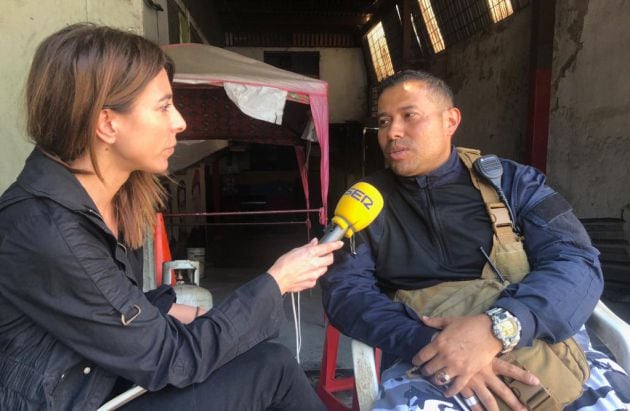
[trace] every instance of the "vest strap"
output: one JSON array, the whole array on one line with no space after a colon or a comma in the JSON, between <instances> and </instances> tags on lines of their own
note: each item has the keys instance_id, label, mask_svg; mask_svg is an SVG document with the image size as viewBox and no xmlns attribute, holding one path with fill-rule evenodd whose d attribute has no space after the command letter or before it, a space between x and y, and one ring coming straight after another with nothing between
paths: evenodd
<instances>
[{"instance_id":1,"label":"vest strap","mask_svg":"<svg viewBox=\"0 0 630 411\"><path fill-rule=\"evenodd\" d=\"M457 151L460 158L468 169L474 186L480 191L485 207L491 221L494 234L495 234L500 242L505 244L507 243L520 242L520 238L512 229L513 224L506 206L500 199L495 189L477 175L472 164L482 155L479 150L461 147L457 147Z\"/></svg>"}]
</instances>

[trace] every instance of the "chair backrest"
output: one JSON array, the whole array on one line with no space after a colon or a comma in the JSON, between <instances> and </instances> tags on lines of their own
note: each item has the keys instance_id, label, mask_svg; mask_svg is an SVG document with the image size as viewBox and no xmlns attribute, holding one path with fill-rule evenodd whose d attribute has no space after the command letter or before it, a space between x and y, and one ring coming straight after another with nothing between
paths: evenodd
<instances>
[{"instance_id":1,"label":"chair backrest","mask_svg":"<svg viewBox=\"0 0 630 411\"><path fill-rule=\"evenodd\" d=\"M593 314L589 319L587 323L587 329L593 332L604 345L610 350L616 361L626 372L630 374L630 325L623 320L614 313L600 300L597 305Z\"/></svg>"}]
</instances>

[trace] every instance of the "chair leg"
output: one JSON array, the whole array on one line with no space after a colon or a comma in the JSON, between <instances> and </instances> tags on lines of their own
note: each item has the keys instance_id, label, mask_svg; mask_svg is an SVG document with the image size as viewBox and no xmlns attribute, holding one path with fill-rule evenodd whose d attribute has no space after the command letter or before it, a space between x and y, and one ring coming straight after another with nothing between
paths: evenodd
<instances>
[{"instance_id":1,"label":"chair leg","mask_svg":"<svg viewBox=\"0 0 630 411\"><path fill-rule=\"evenodd\" d=\"M357 405L356 409L363 411L372 409L372 405L378 396L378 370L380 362L380 350L375 350L371 347L357 340L352 340L352 354L354 371L356 400L353 404Z\"/></svg>"},{"instance_id":2,"label":"chair leg","mask_svg":"<svg viewBox=\"0 0 630 411\"><path fill-rule=\"evenodd\" d=\"M351 410L343 402L334 395L334 393L352 390L354 385L354 377L346 377L336 378L336 366L340 334L341 333L328 323L326 329L320 374L320 378L316 387L316 391L328 409L332 411L344 411Z\"/></svg>"}]
</instances>

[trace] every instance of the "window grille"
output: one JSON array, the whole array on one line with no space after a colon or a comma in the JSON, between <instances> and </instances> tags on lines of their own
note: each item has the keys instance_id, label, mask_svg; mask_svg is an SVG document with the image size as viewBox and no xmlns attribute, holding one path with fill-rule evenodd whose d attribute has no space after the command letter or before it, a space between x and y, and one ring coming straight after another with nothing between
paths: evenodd
<instances>
[{"instance_id":1,"label":"window grille","mask_svg":"<svg viewBox=\"0 0 630 411\"><path fill-rule=\"evenodd\" d=\"M451 0L447 1L439 0L433 0L433 9L441 28L445 44L451 45L468 38L492 24L486 0Z\"/></svg>"},{"instance_id":2,"label":"window grille","mask_svg":"<svg viewBox=\"0 0 630 411\"><path fill-rule=\"evenodd\" d=\"M368 43L373 64L377 77L377 81L380 81L389 76L394 74L393 66L382 23L380 22L370 30L367 35Z\"/></svg>"},{"instance_id":3,"label":"window grille","mask_svg":"<svg viewBox=\"0 0 630 411\"><path fill-rule=\"evenodd\" d=\"M446 48L468 38L473 35L489 28L494 24L496 19L503 19L525 8L530 4L530 0L418 0L418 8L412 12L416 29L420 40L423 56L431 56L431 26L425 23L426 19L421 13L426 4L431 4L436 23L440 29L443 43Z\"/></svg>"},{"instance_id":4,"label":"window grille","mask_svg":"<svg viewBox=\"0 0 630 411\"><path fill-rule=\"evenodd\" d=\"M511 0L486 0L490 11L491 17L494 23L498 22L513 14L513 9L512 5Z\"/></svg>"},{"instance_id":5,"label":"window grille","mask_svg":"<svg viewBox=\"0 0 630 411\"><path fill-rule=\"evenodd\" d=\"M420 9L422 17L426 27L435 53L437 53L445 49L445 46L441 31L434 13L432 5L430 0L419 0Z\"/></svg>"}]
</instances>

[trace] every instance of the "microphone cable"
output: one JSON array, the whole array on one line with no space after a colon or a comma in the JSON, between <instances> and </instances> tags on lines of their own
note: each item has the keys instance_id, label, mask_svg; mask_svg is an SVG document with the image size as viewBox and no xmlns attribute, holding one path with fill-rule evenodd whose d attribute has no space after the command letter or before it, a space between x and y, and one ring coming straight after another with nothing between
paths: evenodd
<instances>
[{"instance_id":1,"label":"microphone cable","mask_svg":"<svg viewBox=\"0 0 630 411\"><path fill-rule=\"evenodd\" d=\"M300 296L300 292L292 292L291 295L292 308L294 327L295 332L296 348L296 360L299 365L300 363L300 355L302 343L301 311Z\"/></svg>"},{"instance_id":2,"label":"microphone cable","mask_svg":"<svg viewBox=\"0 0 630 411\"><path fill-rule=\"evenodd\" d=\"M318 240L319 244L340 240L346 237L350 238L350 244L352 253L356 255L354 239L354 234L364 228L372 222L382 210L383 206L383 199L381 194L375 187L368 183L364 182L358 182L351 187L343 194L336 207L333 219L330 225L324 231L324 235ZM296 359L299 365L300 361L300 355L302 344L302 332L301 315L300 292L291 293L291 297L296 346Z\"/></svg>"}]
</instances>

